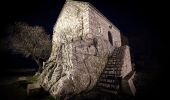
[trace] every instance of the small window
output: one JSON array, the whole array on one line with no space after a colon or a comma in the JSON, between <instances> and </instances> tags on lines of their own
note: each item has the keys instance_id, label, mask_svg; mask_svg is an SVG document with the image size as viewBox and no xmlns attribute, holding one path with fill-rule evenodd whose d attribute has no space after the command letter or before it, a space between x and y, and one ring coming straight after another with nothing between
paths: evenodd
<instances>
[{"instance_id":1,"label":"small window","mask_svg":"<svg viewBox=\"0 0 170 100\"><path fill-rule=\"evenodd\" d=\"M113 47L112 35L110 31L108 31L108 37L109 41Z\"/></svg>"},{"instance_id":2,"label":"small window","mask_svg":"<svg viewBox=\"0 0 170 100\"><path fill-rule=\"evenodd\" d=\"M111 30L112 26L112 25L110 25L109 27Z\"/></svg>"},{"instance_id":3,"label":"small window","mask_svg":"<svg viewBox=\"0 0 170 100\"><path fill-rule=\"evenodd\" d=\"M98 30L98 32L101 33L101 27L99 25Z\"/></svg>"}]
</instances>

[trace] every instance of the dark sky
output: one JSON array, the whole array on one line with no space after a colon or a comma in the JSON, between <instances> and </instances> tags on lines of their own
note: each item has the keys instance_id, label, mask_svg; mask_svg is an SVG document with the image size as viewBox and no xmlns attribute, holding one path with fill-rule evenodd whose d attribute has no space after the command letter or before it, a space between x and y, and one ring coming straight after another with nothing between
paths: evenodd
<instances>
[{"instance_id":1,"label":"dark sky","mask_svg":"<svg viewBox=\"0 0 170 100\"><path fill-rule=\"evenodd\" d=\"M134 35L140 32L145 31L143 32L148 31L152 28L156 28L160 26L158 25L153 26L153 24L160 23L156 21L160 21L158 16L162 13L162 12L160 8L161 4L159 1L157 4L156 0L154 3L150 2L143 1L134 1L130 0L122 2L119 0L83 0L85 1L89 1L110 20L123 32L126 33L130 33ZM2 16L7 17L8 20L21 20L26 21L31 24L37 24L45 26L47 30L52 32L51 29L50 29L55 22L60 11L65 1L66 0L14 0L16 1L10 0L4 0L4 2L0 4L4 6L2 10Z\"/></svg>"},{"instance_id":2,"label":"dark sky","mask_svg":"<svg viewBox=\"0 0 170 100\"><path fill-rule=\"evenodd\" d=\"M112 22L117 26L124 35L128 37L130 43L131 49L134 54L136 58L134 59L143 59L143 57L146 61L151 60L157 61L160 60L160 51L162 48L161 40L161 36L160 31L161 33L161 28L162 19L164 18L163 15L162 10L165 10L164 9L160 7L164 3L155 1L153 2L148 2L148 0L140 0L142 1L136 0L102 0L85 0L83 1L88 1L92 4L100 11ZM53 25L54 25L56 21L62 7L65 1L66 0L1 0L1 18L1 23L2 27L1 28L5 29L6 25L9 23L16 21L22 21L26 22L31 25L37 25L44 26L44 27L49 34L52 34ZM6 34L0 34L3 36Z\"/></svg>"}]
</instances>

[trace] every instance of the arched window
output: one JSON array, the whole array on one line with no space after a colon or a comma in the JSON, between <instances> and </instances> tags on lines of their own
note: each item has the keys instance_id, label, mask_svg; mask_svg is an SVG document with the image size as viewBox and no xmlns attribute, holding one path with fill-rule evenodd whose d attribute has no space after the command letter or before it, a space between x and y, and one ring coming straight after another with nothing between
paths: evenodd
<instances>
[{"instance_id":1,"label":"arched window","mask_svg":"<svg viewBox=\"0 0 170 100\"><path fill-rule=\"evenodd\" d=\"M113 45L112 36L111 32L109 30L108 33L108 37L109 41L111 44L112 45Z\"/></svg>"}]
</instances>

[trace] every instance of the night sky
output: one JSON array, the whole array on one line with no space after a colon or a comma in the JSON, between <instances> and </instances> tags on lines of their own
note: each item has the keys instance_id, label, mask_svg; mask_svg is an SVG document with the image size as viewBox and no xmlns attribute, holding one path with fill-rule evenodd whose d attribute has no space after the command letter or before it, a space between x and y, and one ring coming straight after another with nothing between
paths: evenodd
<instances>
[{"instance_id":1,"label":"night sky","mask_svg":"<svg viewBox=\"0 0 170 100\"><path fill-rule=\"evenodd\" d=\"M161 61L161 53L160 53L163 47L162 44L161 35L161 28L162 22L164 18L164 14L162 12L164 9L159 6L163 6L163 3L156 0L153 2L147 2L150 0L140 0L142 1L137 0L133 1L134 0L126 0L122 1L118 0L85 0L83 1L88 1L93 5L115 25L121 32L123 34L128 37L131 50L134 56L134 60L138 70L143 69L148 66L145 66L146 65L156 65L154 66L150 66L151 68L155 67L162 71L159 73L162 74L164 69L164 67L160 61ZM53 29L53 25L54 25L65 1L66 0L11 0L2 0L0 4L4 6L3 8L1 5L1 19L2 31L1 37L3 37L7 34L2 33L8 23L11 23L15 21L23 21L31 25L39 25L44 27L49 34L52 34ZM144 64L140 64L140 60L144 62Z\"/></svg>"},{"instance_id":2,"label":"night sky","mask_svg":"<svg viewBox=\"0 0 170 100\"><path fill-rule=\"evenodd\" d=\"M160 55L162 54L159 53L162 48L161 41L161 29L160 29L163 17L162 9L160 8L161 4L161 2L155 2L157 1L151 2L143 1L133 1L131 0L122 2L119 0L85 0L83 1L88 1L92 4L110 20L124 35L128 37L132 51L137 59L141 59L143 58L139 55L143 55L145 56L144 60L149 60L147 59L159 61L160 59ZM15 21L23 21L31 25L39 25L44 27L49 34L52 34L53 29L53 25L54 25L65 1L66 0L35 0L37 1L31 0L3 0L5 1L0 4L4 6L2 7L1 5L1 20L2 30L5 29L6 25ZM5 36L4 32L2 32L1 37Z\"/></svg>"}]
</instances>

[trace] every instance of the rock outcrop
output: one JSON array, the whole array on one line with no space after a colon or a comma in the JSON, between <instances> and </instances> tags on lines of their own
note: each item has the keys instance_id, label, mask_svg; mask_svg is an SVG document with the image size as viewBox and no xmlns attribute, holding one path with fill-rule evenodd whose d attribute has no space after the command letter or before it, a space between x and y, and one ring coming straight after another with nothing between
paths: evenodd
<instances>
[{"instance_id":1,"label":"rock outcrop","mask_svg":"<svg viewBox=\"0 0 170 100\"><path fill-rule=\"evenodd\" d=\"M65 4L55 25L54 28L52 43L52 50L51 55L47 62L45 62L43 66L43 70L39 77L39 82L43 88L47 91L49 91L52 96L57 97L62 97L66 98L77 94L83 92L85 92L93 88L96 84L98 79L104 68L108 58L112 53L115 47L121 46L120 34L119 30L91 5L86 2L73 1L69 1L65 3Z\"/></svg>"}]
</instances>

